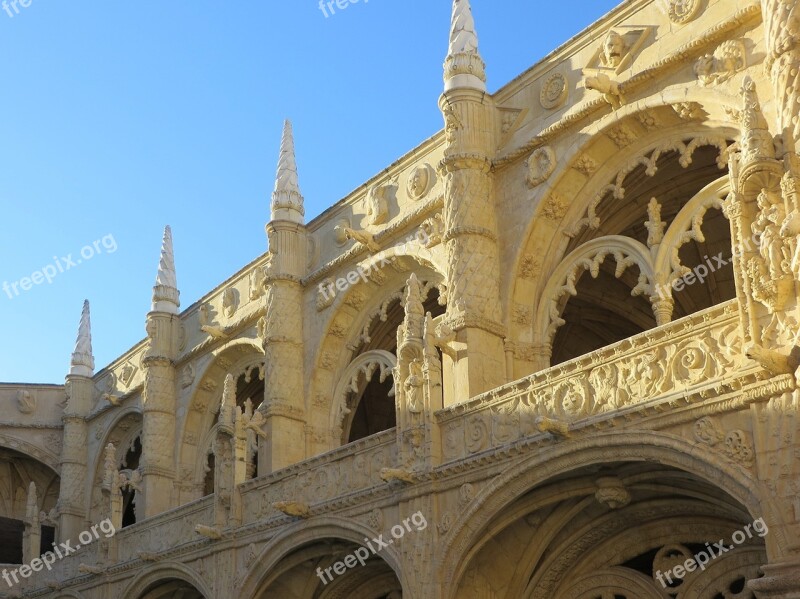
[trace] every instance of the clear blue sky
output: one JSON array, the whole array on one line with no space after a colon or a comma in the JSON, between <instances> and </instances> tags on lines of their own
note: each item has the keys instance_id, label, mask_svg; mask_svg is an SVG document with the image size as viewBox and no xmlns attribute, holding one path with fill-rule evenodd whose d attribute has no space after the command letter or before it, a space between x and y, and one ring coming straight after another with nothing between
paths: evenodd
<instances>
[{"instance_id":1,"label":"clear blue sky","mask_svg":"<svg viewBox=\"0 0 800 599\"><path fill-rule=\"evenodd\" d=\"M51 263L56 276L11 298L0 289L0 381L62 383L67 372L84 297L91 301L94 351L98 370L143 338L164 224L172 225L183 309L266 250L265 231L283 118L293 119L301 183L308 221L443 127L436 103L442 89L442 62L446 53L451 0L364 0L325 18L316 0L213 2L202 0L107 2L32 0L11 17L0 9L0 54L2 58L0 107L0 284L16 282ZM618 4L608 0L472 0L491 92L496 90ZM81 248L98 240L94 255L78 264ZM59 273L69 254L77 265Z\"/></svg>"}]
</instances>

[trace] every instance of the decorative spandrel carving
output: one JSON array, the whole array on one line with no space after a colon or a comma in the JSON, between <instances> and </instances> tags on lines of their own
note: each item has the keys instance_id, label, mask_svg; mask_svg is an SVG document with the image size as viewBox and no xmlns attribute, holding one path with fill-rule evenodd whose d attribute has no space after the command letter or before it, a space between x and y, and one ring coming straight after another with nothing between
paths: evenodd
<instances>
[{"instance_id":1,"label":"decorative spandrel carving","mask_svg":"<svg viewBox=\"0 0 800 599\"><path fill-rule=\"evenodd\" d=\"M560 72L555 72L546 77L541 85L540 96L540 102L543 108L551 110L561 107L567 100L569 90L567 80L564 74Z\"/></svg>"},{"instance_id":2,"label":"decorative spandrel carving","mask_svg":"<svg viewBox=\"0 0 800 599\"><path fill-rule=\"evenodd\" d=\"M550 176L556 168L556 158L554 150L548 146L544 146L535 150L531 155L526 162L527 169L528 169L526 178L528 186L532 188L544 183Z\"/></svg>"},{"instance_id":3,"label":"decorative spandrel carving","mask_svg":"<svg viewBox=\"0 0 800 599\"><path fill-rule=\"evenodd\" d=\"M37 404L35 395L31 391L25 390L21 390L17 392L16 405L19 412L23 414L32 414L36 409Z\"/></svg>"},{"instance_id":4,"label":"decorative spandrel carving","mask_svg":"<svg viewBox=\"0 0 800 599\"><path fill-rule=\"evenodd\" d=\"M737 40L728 40L723 43L711 54L706 54L702 56L695 62L694 71L701 85L706 86L723 83L746 68L746 56L744 42Z\"/></svg>"},{"instance_id":5,"label":"decorative spandrel carving","mask_svg":"<svg viewBox=\"0 0 800 599\"><path fill-rule=\"evenodd\" d=\"M407 180L406 188L407 194L409 198L416 201L420 200L426 196L435 184L436 179L436 175L435 171L430 164L425 163L418 166L413 169Z\"/></svg>"},{"instance_id":6,"label":"decorative spandrel carving","mask_svg":"<svg viewBox=\"0 0 800 599\"><path fill-rule=\"evenodd\" d=\"M699 14L703 0L668 0L668 8L667 13L670 20L674 23L682 25L687 23L694 19Z\"/></svg>"},{"instance_id":7,"label":"decorative spandrel carving","mask_svg":"<svg viewBox=\"0 0 800 599\"><path fill-rule=\"evenodd\" d=\"M368 220L369 224L375 226L384 224L388 221L389 209L389 203L394 197L397 188L397 184L392 182L381 185L375 185L370 188L367 195L366 202Z\"/></svg>"},{"instance_id":8,"label":"decorative spandrel carving","mask_svg":"<svg viewBox=\"0 0 800 599\"><path fill-rule=\"evenodd\" d=\"M232 318L236 312L239 304L239 299L238 290L233 287L227 287L223 293L222 299L223 311L228 318Z\"/></svg>"},{"instance_id":9,"label":"decorative spandrel carving","mask_svg":"<svg viewBox=\"0 0 800 599\"><path fill-rule=\"evenodd\" d=\"M644 44L654 28L649 27L617 27L608 31L601 41L594 55L587 65L586 70L594 70L603 72L607 75L620 73L632 64Z\"/></svg>"}]
</instances>

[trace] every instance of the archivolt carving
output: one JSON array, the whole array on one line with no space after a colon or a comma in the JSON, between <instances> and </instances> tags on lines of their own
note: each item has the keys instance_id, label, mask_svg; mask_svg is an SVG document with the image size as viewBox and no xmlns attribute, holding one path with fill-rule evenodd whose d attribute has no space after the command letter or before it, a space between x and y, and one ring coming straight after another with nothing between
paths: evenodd
<instances>
[{"instance_id":1,"label":"archivolt carving","mask_svg":"<svg viewBox=\"0 0 800 599\"><path fill-rule=\"evenodd\" d=\"M590 203L585 217L581 219L570 229L565 232L569 237L574 237L586 226L593 230L597 229L601 224L596 212L597 208L603 199L612 194L614 198L620 200L625 197L624 181L629 174L640 165L645 167L645 174L650 177L654 176L658 171L657 163L660 157L669 152L676 152L680 155L678 162L684 169L691 165L694 152L700 147L708 146L717 147L720 152L716 163L720 169L726 169L731 148L726 137L709 136L695 138L685 142L679 140L666 142L640 156L629 161L618 173L612 182L599 190Z\"/></svg>"},{"instance_id":2,"label":"archivolt carving","mask_svg":"<svg viewBox=\"0 0 800 599\"><path fill-rule=\"evenodd\" d=\"M639 572L624 567L615 567L591 574L569 584L557 595L557 599L595 599L609 597L617 599L663 599L662 595L657 591L650 580Z\"/></svg>"},{"instance_id":3,"label":"archivolt carving","mask_svg":"<svg viewBox=\"0 0 800 599\"><path fill-rule=\"evenodd\" d=\"M329 420L332 433L335 440L341 439L349 422L349 416L355 407L348 404L348 397L352 394L357 394L362 392L375 373L379 371L380 381L384 382L388 376L393 376L393 370L397 363L396 357L389 352L382 350L372 350L362 354L352 361L342 375L334 393Z\"/></svg>"},{"instance_id":4,"label":"archivolt carving","mask_svg":"<svg viewBox=\"0 0 800 599\"><path fill-rule=\"evenodd\" d=\"M552 341L558 328L565 323L560 316L564 296L568 294L573 296L577 295L576 283L580 274L587 270L594 278L598 276L601 264L611 255L616 261L615 277L620 278L627 268L635 264L639 267L638 283L630 293L634 296L651 293L654 271L649 253L646 247L637 241L623 236L605 236L582 245L565 258L551 277L543 293L537 321L546 341Z\"/></svg>"}]
</instances>

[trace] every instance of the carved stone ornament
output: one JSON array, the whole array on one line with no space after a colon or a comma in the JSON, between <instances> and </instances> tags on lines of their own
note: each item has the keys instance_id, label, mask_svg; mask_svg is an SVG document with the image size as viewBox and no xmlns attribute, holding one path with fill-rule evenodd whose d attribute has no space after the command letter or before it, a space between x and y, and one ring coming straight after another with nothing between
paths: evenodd
<instances>
[{"instance_id":1,"label":"carved stone ornament","mask_svg":"<svg viewBox=\"0 0 800 599\"><path fill-rule=\"evenodd\" d=\"M701 7L701 0L669 0L667 13L670 20L674 23L682 25L691 21L698 15Z\"/></svg>"},{"instance_id":2,"label":"carved stone ornament","mask_svg":"<svg viewBox=\"0 0 800 599\"><path fill-rule=\"evenodd\" d=\"M397 187L393 181L385 184L372 186L369 190L365 201L366 205L369 224L375 226L387 223L389 212L389 202L392 198Z\"/></svg>"},{"instance_id":3,"label":"carved stone ornament","mask_svg":"<svg viewBox=\"0 0 800 599\"><path fill-rule=\"evenodd\" d=\"M32 414L36 409L36 398L32 393L26 390L20 390L17 395L17 409L24 414Z\"/></svg>"},{"instance_id":4,"label":"carved stone ornament","mask_svg":"<svg viewBox=\"0 0 800 599\"><path fill-rule=\"evenodd\" d=\"M540 94L540 102L543 108L550 110L558 108L564 104L568 95L568 85L566 77L560 71L549 75L542 83Z\"/></svg>"},{"instance_id":5,"label":"carved stone ornament","mask_svg":"<svg viewBox=\"0 0 800 599\"><path fill-rule=\"evenodd\" d=\"M418 166L412 171L408 178L406 186L407 194L409 198L416 201L422 199L430 190L434 186L436 175L434 170L428 163Z\"/></svg>"},{"instance_id":6,"label":"carved stone ornament","mask_svg":"<svg viewBox=\"0 0 800 599\"><path fill-rule=\"evenodd\" d=\"M230 318L235 314L238 306L238 291L233 287L227 287L223 293L222 300L223 306L223 310L227 317Z\"/></svg>"},{"instance_id":7,"label":"carved stone ornament","mask_svg":"<svg viewBox=\"0 0 800 599\"><path fill-rule=\"evenodd\" d=\"M695 62L694 71L701 85L706 86L723 83L746 68L746 58L744 42L737 40L727 40L714 50L713 54L706 54L702 56Z\"/></svg>"},{"instance_id":8,"label":"carved stone ornament","mask_svg":"<svg viewBox=\"0 0 800 599\"><path fill-rule=\"evenodd\" d=\"M342 246L346 244L348 240L348 238L345 233L345 230L351 227L349 220L342 218L344 219L339 219L334 227L334 236L335 242L338 246Z\"/></svg>"},{"instance_id":9,"label":"carved stone ornament","mask_svg":"<svg viewBox=\"0 0 800 599\"><path fill-rule=\"evenodd\" d=\"M629 67L651 32L652 27L618 27L608 31L604 37L586 68L607 73L621 73L625 68Z\"/></svg>"},{"instance_id":10,"label":"carved stone ornament","mask_svg":"<svg viewBox=\"0 0 800 599\"><path fill-rule=\"evenodd\" d=\"M548 145L535 150L531 155L526 162L527 170L527 185L532 188L537 186L544 182L554 172L556 165L556 158L555 153Z\"/></svg>"}]
</instances>

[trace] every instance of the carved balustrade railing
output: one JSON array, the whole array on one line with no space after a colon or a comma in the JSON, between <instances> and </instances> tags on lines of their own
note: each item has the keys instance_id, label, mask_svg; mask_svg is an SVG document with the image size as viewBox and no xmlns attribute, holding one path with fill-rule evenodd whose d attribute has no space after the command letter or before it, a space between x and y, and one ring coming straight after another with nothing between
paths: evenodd
<instances>
[{"instance_id":1,"label":"carved balustrade railing","mask_svg":"<svg viewBox=\"0 0 800 599\"><path fill-rule=\"evenodd\" d=\"M280 523L281 517L286 518L273 505L279 502L301 502L311 507L311 513L325 503L325 510L334 509L364 500L355 498L359 492L386 484L380 477L380 469L394 466L397 454L395 429L390 429L286 468L264 477L259 477L241 485L244 524L262 521Z\"/></svg>"},{"instance_id":2,"label":"carved balustrade railing","mask_svg":"<svg viewBox=\"0 0 800 599\"><path fill-rule=\"evenodd\" d=\"M733 300L637 335L559 365L549 368L476 397L469 401L437 412L436 417L441 427L444 462L451 462L534 435L569 433L570 429L584 425L602 427L623 418L629 418L646 408L658 412L680 404L731 391L763 377L763 370L744 356L737 302Z\"/></svg>"},{"instance_id":3,"label":"carved balustrade railing","mask_svg":"<svg viewBox=\"0 0 800 599\"><path fill-rule=\"evenodd\" d=\"M363 502L360 492L388 492L386 483L379 477L381 469L394 466L397 454L395 429L391 429L262 477L248 481L239 486L242 498L243 520L241 527L221 530L223 537L236 536L253 528L261 530L278 529L293 519L274 507L277 502L299 502L308 506L312 513L343 508ZM100 538L55 563L53 570L42 575L32 585L31 597L42 595L55 588L61 588L66 581L73 583L83 577L135 568L145 562L176 558L181 554L199 550L209 541L194 530L197 525L214 526L214 499L212 495L117 531L113 538L117 559L108 558L108 539L100 532Z\"/></svg>"}]
</instances>

